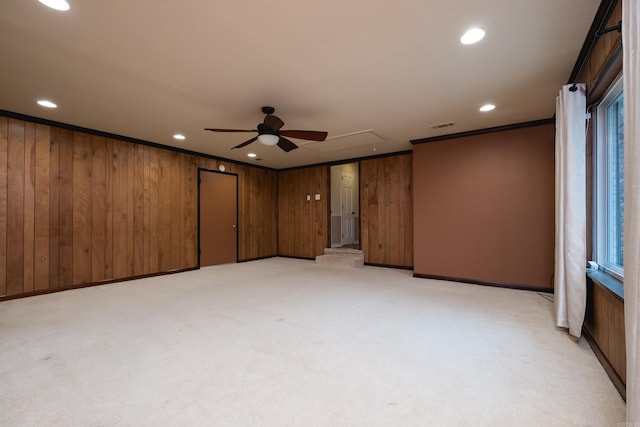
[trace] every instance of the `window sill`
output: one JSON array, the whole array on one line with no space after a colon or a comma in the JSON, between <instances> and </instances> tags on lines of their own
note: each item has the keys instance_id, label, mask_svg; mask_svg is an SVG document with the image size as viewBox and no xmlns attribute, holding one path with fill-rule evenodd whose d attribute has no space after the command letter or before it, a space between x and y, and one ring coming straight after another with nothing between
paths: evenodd
<instances>
[{"instance_id":1,"label":"window sill","mask_svg":"<svg viewBox=\"0 0 640 427\"><path fill-rule=\"evenodd\" d=\"M595 282L600 285L608 289L619 298L624 301L624 290L623 283L619 280L612 276L606 273L601 270L587 270L586 275Z\"/></svg>"}]
</instances>

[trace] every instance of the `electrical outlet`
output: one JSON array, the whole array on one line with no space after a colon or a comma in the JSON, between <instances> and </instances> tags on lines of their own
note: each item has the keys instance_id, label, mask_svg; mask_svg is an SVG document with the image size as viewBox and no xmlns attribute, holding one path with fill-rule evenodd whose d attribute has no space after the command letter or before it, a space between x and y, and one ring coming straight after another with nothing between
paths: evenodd
<instances>
[{"instance_id":1,"label":"electrical outlet","mask_svg":"<svg viewBox=\"0 0 640 427\"><path fill-rule=\"evenodd\" d=\"M320 200L320 194L315 194L315 199L316 201Z\"/></svg>"}]
</instances>

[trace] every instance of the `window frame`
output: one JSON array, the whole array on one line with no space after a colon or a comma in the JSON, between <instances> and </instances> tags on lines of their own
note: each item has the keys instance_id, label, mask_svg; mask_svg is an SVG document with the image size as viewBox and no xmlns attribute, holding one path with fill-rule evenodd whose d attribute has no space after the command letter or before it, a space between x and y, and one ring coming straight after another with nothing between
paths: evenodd
<instances>
[{"instance_id":1,"label":"window frame","mask_svg":"<svg viewBox=\"0 0 640 427\"><path fill-rule=\"evenodd\" d=\"M608 252L609 248L608 224L609 220L608 209L609 200L608 183L609 178L608 139L609 128L608 123L608 108L616 102L618 98L623 92L623 79L620 75L609 88L597 106L596 127L594 190L594 232L595 240L594 249L595 260L603 271L621 281L624 277L624 268L609 262Z\"/></svg>"}]
</instances>

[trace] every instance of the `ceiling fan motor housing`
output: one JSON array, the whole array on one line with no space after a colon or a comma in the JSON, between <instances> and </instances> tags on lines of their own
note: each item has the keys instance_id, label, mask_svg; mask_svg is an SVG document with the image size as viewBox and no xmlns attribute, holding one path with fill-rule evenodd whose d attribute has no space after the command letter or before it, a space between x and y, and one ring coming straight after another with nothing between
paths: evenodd
<instances>
[{"instance_id":1,"label":"ceiling fan motor housing","mask_svg":"<svg viewBox=\"0 0 640 427\"><path fill-rule=\"evenodd\" d=\"M261 123L257 125L257 130L259 135L266 134L280 135L279 134L279 132L275 130L271 129L262 123Z\"/></svg>"}]
</instances>

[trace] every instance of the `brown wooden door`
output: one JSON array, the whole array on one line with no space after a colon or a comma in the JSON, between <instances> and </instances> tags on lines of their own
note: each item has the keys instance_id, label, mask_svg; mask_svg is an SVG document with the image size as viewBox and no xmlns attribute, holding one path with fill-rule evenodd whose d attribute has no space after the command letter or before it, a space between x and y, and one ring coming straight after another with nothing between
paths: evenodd
<instances>
[{"instance_id":1,"label":"brown wooden door","mask_svg":"<svg viewBox=\"0 0 640 427\"><path fill-rule=\"evenodd\" d=\"M199 170L199 223L200 267L206 266L237 262L237 175Z\"/></svg>"}]
</instances>

